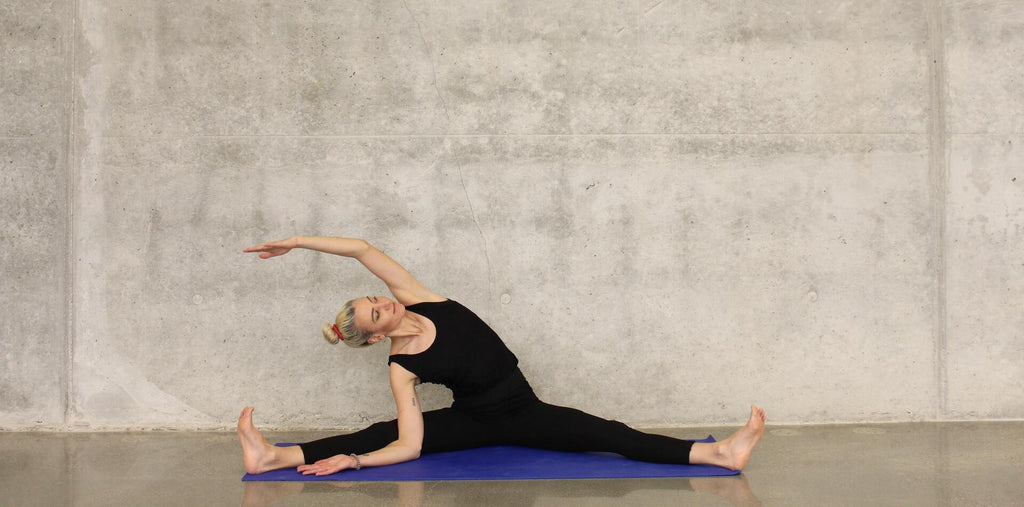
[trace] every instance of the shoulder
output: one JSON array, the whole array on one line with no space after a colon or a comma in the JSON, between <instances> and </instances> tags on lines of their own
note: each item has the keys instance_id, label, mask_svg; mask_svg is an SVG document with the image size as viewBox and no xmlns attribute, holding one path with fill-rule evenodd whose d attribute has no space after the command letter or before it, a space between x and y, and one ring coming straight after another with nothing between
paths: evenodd
<instances>
[{"instance_id":1,"label":"shoulder","mask_svg":"<svg viewBox=\"0 0 1024 507\"><path fill-rule=\"evenodd\" d=\"M423 308L442 307L449 306L453 304L458 305L458 303L451 299L445 298L435 301L420 301L413 304L407 305L407 309L419 308Z\"/></svg>"},{"instance_id":2,"label":"shoulder","mask_svg":"<svg viewBox=\"0 0 1024 507\"><path fill-rule=\"evenodd\" d=\"M445 299L437 301L426 301L407 306L407 309L418 312L420 310L453 311L472 311L457 301L446 297Z\"/></svg>"},{"instance_id":3,"label":"shoulder","mask_svg":"<svg viewBox=\"0 0 1024 507\"><path fill-rule=\"evenodd\" d=\"M393 358L389 358L389 375L391 383L393 387L397 386L414 385L419 377L411 372Z\"/></svg>"},{"instance_id":4,"label":"shoulder","mask_svg":"<svg viewBox=\"0 0 1024 507\"><path fill-rule=\"evenodd\" d=\"M449 299L445 299L438 301L426 301L406 306L406 309L415 313L426 316L430 319L433 315L450 313L465 307L453 300Z\"/></svg>"},{"instance_id":5,"label":"shoulder","mask_svg":"<svg viewBox=\"0 0 1024 507\"><path fill-rule=\"evenodd\" d=\"M428 290L420 293L410 293L409 291L397 290L393 290L392 293L399 302L408 307L426 303L437 303L447 301L448 299L440 295Z\"/></svg>"}]
</instances>

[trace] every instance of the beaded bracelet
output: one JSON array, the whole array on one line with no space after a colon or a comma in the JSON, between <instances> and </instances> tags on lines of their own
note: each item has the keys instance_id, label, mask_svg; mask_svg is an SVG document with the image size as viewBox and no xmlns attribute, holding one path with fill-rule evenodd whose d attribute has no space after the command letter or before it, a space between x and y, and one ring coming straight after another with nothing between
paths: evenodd
<instances>
[{"instance_id":1,"label":"beaded bracelet","mask_svg":"<svg viewBox=\"0 0 1024 507\"><path fill-rule=\"evenodd\" d=\"M361 467L361 463L358 456L354 453L349 455L355 460L356 464L355 469L360 471Z\"/></svg>"}]
</instances>

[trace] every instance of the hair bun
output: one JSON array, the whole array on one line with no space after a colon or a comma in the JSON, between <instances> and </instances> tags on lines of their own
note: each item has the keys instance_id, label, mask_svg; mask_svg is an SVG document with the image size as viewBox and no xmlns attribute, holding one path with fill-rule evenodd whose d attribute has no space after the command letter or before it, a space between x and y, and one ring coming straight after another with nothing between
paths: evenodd
<instances>
[{"instance_id":1,"label":"hair bun","mask_svg":"<svg viewBox=\"0 0 1024 507\"><path fill-rule=\"evenodd\" d=\"M338 343L340 341L338 336L334 331L332 324L327 323L322 326L322 330L324 337L326 341L333 345Z\"/></svg>"}]
</instances>

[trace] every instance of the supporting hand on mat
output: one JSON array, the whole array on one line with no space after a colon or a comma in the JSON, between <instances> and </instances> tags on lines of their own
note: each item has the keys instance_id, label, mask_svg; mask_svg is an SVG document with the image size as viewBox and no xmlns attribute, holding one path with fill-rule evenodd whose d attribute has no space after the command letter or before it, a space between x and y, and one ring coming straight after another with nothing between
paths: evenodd
<instances>
[{"instance_id":1,"label":"supporting hand on mat","mask_svg":"<svg viewBox=\"0 0 1024 507\"><path fill-rule=\"evenodd\" d=\"M298 466L296 470L304 475L309 475L314 474L318 476L329 475L347 469L356 468L356 462L354 458L348 455L340 454L332 457L320 460L312 464Z\"/></svg>"},{"instance_id":2,"label":"supporting hand on mat","mask_svg":"<svg viewBox=\"0 0 1024 507\"><path fill-rule=\"evenodd\" d=\"M244 249L243 253L250 253L261 252L258 257L265 259L282 255L287 253L298 246L298 240L295 236L287 239L272 242Z\"/></svg>"}]
</instances>

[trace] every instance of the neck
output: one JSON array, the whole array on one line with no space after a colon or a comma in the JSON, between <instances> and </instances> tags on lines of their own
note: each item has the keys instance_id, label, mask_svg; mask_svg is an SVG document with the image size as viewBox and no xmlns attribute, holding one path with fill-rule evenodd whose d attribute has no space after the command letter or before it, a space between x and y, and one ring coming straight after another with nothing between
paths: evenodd
<instances>
[{"instance_id":1,"label":"neck","mask_svg":"<svg viewBox=\"0 0 1024 507\"><path fill-rule=\"evenodd\" d=\"M407 312L403 317L401 322L396 329L388 334L393 343L400 342L416 338L422 335L426 329L421 317L411 312Z\"/></svg>"}]
</instances>

